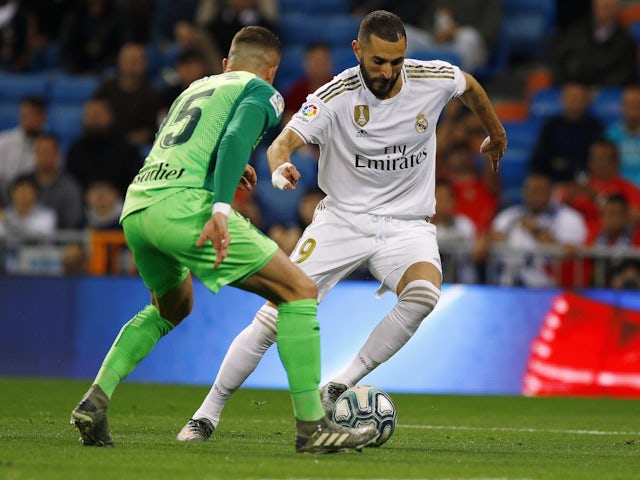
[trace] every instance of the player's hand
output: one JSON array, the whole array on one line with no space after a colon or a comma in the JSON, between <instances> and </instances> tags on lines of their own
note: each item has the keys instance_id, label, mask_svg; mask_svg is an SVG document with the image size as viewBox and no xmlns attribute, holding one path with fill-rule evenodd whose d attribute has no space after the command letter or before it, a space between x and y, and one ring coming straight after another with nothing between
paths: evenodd
<instances>
[{"instance_id":1,"label":"player's hand","mask_svg":"<svg viewBox=\"0 0 640 480\"><path fill-rule=\"evenodd\" d=\"M228 247L231 240L228 232L227 221L227 216L217 211L205 225L199 237L196 242L196 247L202 247L208 239L212 244L215 250L216 256L216 260L213 268L216 269L228 255Z\"/></svg>"},{"instance_id":2,"label":"player's hand","mask_svg":"<svg viewBox=\"0 0 640 480\"><path fill-rule=\"evenodd\" d=\"M281 190L295 190L297 182L298 182L301 176L299 172L295 166L289 162L286 162L273 171L272 176L272 183L275 188Z\"/></svg>"},{"instance_id":3,"label":"player's hand","mask_svg":"<svg viewBox=\"0 0 640 480\"><path fill-rule=\"evenodd\" d=\"M500 159L503 157L507 146L507 139L505 135L497 136L489 136L485 138L480 147L480 152L491 164L492 170L494 173L498 172Z\"/></svg>"},{"instance_id":4,"label":"player's hand","mask_svg":"<svg viewBox=\"0 0 640 480\"><path fill-rule=\"evenodd\" d=\"M254 187L257 183L257 174L254 168L250 165L246 165L242 176L238 185L238 190L245 191L252 191Z\"/></svg>"}]
</instances>

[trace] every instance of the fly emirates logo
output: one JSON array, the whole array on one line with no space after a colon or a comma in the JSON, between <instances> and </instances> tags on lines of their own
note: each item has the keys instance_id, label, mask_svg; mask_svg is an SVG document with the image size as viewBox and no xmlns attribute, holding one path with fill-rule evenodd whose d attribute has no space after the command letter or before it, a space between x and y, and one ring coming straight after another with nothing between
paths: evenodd
<instances>
[{"instance_id":1,"label":"fly emirates logo","mask_svg":"<svg viewBox=\"0 0 640 480\"><path fill-rule=\"evenodd\" d=\"M390 171L409 169L420 165L427 157L427 149L425 148L420 151L407 153L407 145L402 145L398 146L394 145L385 147L382 153L385 158L372 159L360 154L355 154L355 167L377 170Z\"/></svg>"}]
</instances>

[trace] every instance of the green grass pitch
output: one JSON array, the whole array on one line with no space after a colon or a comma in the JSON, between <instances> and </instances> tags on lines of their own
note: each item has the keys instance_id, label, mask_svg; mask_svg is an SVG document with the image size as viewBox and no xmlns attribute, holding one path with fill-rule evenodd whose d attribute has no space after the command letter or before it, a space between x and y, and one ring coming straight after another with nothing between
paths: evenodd
<instances>
[{"instance_id":1,"label":"green grass pitch","mask_svg":"<svg viewBox=\"0 0 640 480\"><path fill-rule=\"evenodd\" d=\"M85 479L96 480L187 479L380 478L470 479L640 479L640 402L631 400L422 395L391 394L398 410L398 427L389 442L380 448L328 455L302 455L294 453L294 425L288 393L284 391L241 389L228 403L219 427L207 443L185 444L176 441L174 437L208 391L206 387L156 385L125 383L115 392L110 408L110 422L115 442L115 448L82 447L74 427L69 424L69 414L88 386L88 382L61 380L0 378L0 479Z\"/></svg>"}]
</instances>

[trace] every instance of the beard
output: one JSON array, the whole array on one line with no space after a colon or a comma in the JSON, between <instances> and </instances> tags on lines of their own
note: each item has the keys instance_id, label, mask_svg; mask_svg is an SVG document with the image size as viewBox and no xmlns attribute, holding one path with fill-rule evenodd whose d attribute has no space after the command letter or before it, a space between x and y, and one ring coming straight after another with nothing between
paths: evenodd
<instances>
[{"instance_id":1,"label":"beard","mask_svg":"<svg viewBox=\"0 0 640 480\"><path fill-rule=\"evenodd\" d=\"M387 79L380 77L372 77L362 64L360 66L363 79L367 87L377 98L382 99L388 98L389 94L397 82L401 72L399 72L393 76Z\"/></svg>"}]
</instances>

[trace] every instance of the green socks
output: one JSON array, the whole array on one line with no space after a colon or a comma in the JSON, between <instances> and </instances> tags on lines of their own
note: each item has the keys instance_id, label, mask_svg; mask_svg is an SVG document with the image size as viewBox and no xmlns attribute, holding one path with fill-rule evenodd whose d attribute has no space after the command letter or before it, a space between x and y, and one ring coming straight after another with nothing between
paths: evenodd
<instances>
[{"instance_id":1,"label":"green socks","mask_svg":"<svg viewBox=\"0 0 640 480\"><path fill-rule=\"evenodd\" d=\"M143 359L149 354L159 340L173 329L174 325L161 317L156 307L152 305L148 305L128 322L122 328L106 356L94 382L99 385L109 398L121 380L131 373L139 363Z\"/></svg>"},{"instance_id":2,"label":"green socks","mask_svg":"<svg viewBox=\"0 0 640 480\"><path fill-rule=\"evenodd\" d=\"M317 302L314 298L281 303L278 308L277 331L277 344L280 358L286 370L296 419L306 421L316 421L324 416L318 389L320 380L320 340L319 325L316 317L317 313Z\"/></svg>"}]
</instances>

